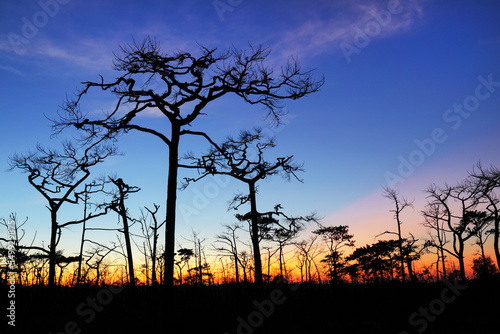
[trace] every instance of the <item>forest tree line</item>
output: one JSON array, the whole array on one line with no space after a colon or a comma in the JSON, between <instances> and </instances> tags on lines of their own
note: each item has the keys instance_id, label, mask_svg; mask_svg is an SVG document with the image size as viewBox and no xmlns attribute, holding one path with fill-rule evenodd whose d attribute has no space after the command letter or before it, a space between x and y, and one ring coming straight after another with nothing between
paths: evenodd
<instances>
[{"instance_id":1,"label":"forest tree line","mask_svg":"<svg viewBox=\"0 0 500 334\"><path fill-rule=\"evenodd\" d=\"M228 95L232 95L251 105L263 107L269 120L278 126L285 116L284 101L302 98L318 91L324 83L324 78L315 78L313 70L302 70L298 60L292 59L275 71L265 63L271 50L261 46L240 50L233 47L222 51L201 46L197 56L181 51L166 55L154 39L147 38L142 42L125 46L115 55L114 68L120 75L114 80L87 81L75 96L64 102L59 113L51 120L54 138L73 129L72 140L63 141L61 150L39 146L25 154L13 154L9 159L10 168L27 174L28 181L43 198L50 215L50 238L42 243L25 239L24 222L19 222L14 214L1 222L6 226L15 221L14 234L2 239L2 280L6 277L8 255L14 253L20 284L100 284L111 280L131 284L201 284L251 282L259 285L266 281L297 279L303 282L382 282L390 280L413 281L433 278L439 280L455 277L466 280L465 252L472 241L482 250L473 268L479 277L495 273L500 261L498 242L500 221L496 191L500 184L499 170L495 167L483 168L479 163L466 179L454 185L432 185L426 190L428 203L421 213L430 236L422 240L401 231L400 213L412 204L391 188L384 188L383 193L394 205L395 230L381 232L378 242L357 247L347 225L324 226L315 214L290 215L280 201L264 204L274 209L263 211L259 200L258 183L276 176L301 182L302 163L297 163L293 155L273 156L267 152L276 146L276 141L258 128L242 131L217 143L209 132L195 131L192 126L198 118L204 116L207 105ZM108 158L120 154L115 144L121 136L135 131L154 136L168 147L165 217L159 217L160 205L153 203L142 208L140 216L132 217L128 209L130 200L141 189L114 174L95 176L92 171ZM175 238L177 192L202 179L223 175L239 181L246 189L232 197L230 208L237 210L234 223L223 226L212 245L206 245L205 239L194 232L188 247ZM96 90L112 94L116 105L97 116L82 111L84 98ZM59 248L65 229L81 229L78 254L63 254ZM163 113L168 123L167 129L146 126L136 116L150 109ZM179 152L180 143L187 135L209 145L205 153ZM422 255L429 252L435 255L435 264L425 272L417 272L415 265ZM95 226L89 223L112 215L119 218L119 227ZM63 222L60 208L79 207L82 216ZM99 242L89 237L89 232L114 235L106 242ZM493 238L494 261L486 255L485 242ZM303 237L304 229L315 226L310 237ZM196 171L196 177L179 177L189 170ZM451 267L451 260L458 262L458 268ZM382 235L394 237L383 241ZM160 242L160 231L165 234Z\"/></svg>"}]
</instances>

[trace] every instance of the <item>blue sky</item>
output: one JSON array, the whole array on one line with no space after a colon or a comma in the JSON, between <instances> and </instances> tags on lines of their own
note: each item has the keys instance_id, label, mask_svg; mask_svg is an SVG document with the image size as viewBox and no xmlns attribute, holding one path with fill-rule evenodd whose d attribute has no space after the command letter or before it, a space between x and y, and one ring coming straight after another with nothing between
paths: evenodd
<instances>
[{"instance_id":1,"label":"blue sky","mask_svg":"<svg viewBox=\"0 0 500 334\"><path fill-rule=\"evenodd\" d=\"M430 183L456 182L478 161L499 166L500 120L500 5L497 1L297 1L224 0L216 1L113 1L43 0L0 3L0 57L2 121L0 125L0 217L6 218L10 212L17 212L20 217L29 216L29 236L38 230L37 243L47 243L49 213L43 200L19 171L7 172L7 157L15 152L26 152L38 143L59 148L59 139L50 139L50 122L43 116L53 117L66 96L75 93L82 81L97 80L99 74L112 81L116 76L111 67L113 55L119 46L149 35L156 38L168 54L178 49L197 53L197 43L221 49L261 43L273 49L268 64L278 67L292 56L298 57L304 69L315 68L318 76L324 74L326 81L320 92L285 105L289 113L282 128L273 128L263 120L264 111L232 98L223 99L208 107L206 116L196 121L193 128L206 131L218 138L258 125L277 138L276 154L291 155L305 164L304 183L286 182L278 178L262 183L258 200L261 211L280 203L293 214L306 214L314 210L329 224L349 224L359 240L366 240L391 226L390 202L381 196L381 189L396 177L395 187L419 204L407 217L407 231L421 231L419 213L425 203L423 191ZM142 188L141 192L130 197L129 208L135 215L140 207L155 202L165 206L167 148L154 137L130 132L117 143L125 155L108 160L96 173L115 172L127 182ZM178 236L189 236L192 229L208 239L221 231L220 223L234 222L232 212L226 212L226 204L234 192L247 190L235 181L208 179L179 193ZM92 112L108 108L114 103L110 96L96 94L85 97L85 107ZM61 247L70 250L79 231L75 229L67 232ZM143 122L161 126L164 120L153 113L143 116ZM200 146L197 142L185 140L181 151ZM68 217L82 211L72 209L65 213Z\"/></svg>"}]
</instances>

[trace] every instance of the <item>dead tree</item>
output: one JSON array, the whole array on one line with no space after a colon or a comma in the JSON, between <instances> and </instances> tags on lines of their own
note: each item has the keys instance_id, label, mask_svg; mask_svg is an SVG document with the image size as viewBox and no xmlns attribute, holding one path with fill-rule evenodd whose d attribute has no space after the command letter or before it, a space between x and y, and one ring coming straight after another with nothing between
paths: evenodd
<instances>
[{"instance_id":1,"label":"dead tree","mask_svg":"<svg viewBox=\"0 0 500 334\"><path fill-rule=\"evenodd\" d=\"M304 282L302 273L304 270L304 275L309 283L312 283L312 274L311 269L313 264L317 272L318 278L318 283L322 284L321 283L321 274L317 266L315 259L320 253L317 245L315 242L319 236L315 236L307 240L300 241L295 243L297 250L295 255L301 267L298 266L301 272L301 282Z\"/></svg>"},{"instance_id":2,"label":"dead tree","mask_svg":"<svg viewBox=\"0 0 500 334\"><path fill-rule=\"evenodd\" d=\"M485 169L479 162L474 170L470 174L474 183L477 183L479 187L478 195L486 201L486 208L493 220L493 243L494 251L498 268L500 268L500 245L499 247L500 239L500 201L496 192L496 190L500 189L500 169L494 166Z\"/></svg>"},{"instance_id":3,"label":"dead tree","mask_svg":"<svg viewBox=\"0 0 500 334\"><path fill-rule=\"evenodd\" d=\"M141 209L141 217L135 221L140 222L142 234L145 240L143 246L144 250L143 253L145 257L146 265L146 275L148 280L147 272L148 274L148 256L151 260L152 265L151 268L151 279L152 285L156 285L157 283L156 273L157 269L158 239L159 235L158 230L164 225L165 221L159 224L157 215L159 210L160 206L154 203L153 204L154 210L147 207L143 207L149 214L149 218ZM153 223L148 225L148 218Z\"/></svg>"},{"instance_id":4,"label":"dead tree","mask_svg":"<svg viewBox=\"0 0 500 334\"><path fill-rule=\"evenodd\" d=\"M165 255L165 282L169 285L173 284L175 241L175 228L178 164L178 149L181 136L187 133L186 127L191 125L200 116L207 105L227 95L236 95L248 103L262 106L267 109L267 116L278 124L284 113L281 101L289 99L294 100L318 91L324 82L323 78L318 80L314 79L311 71L302 71L297 60L293 60L276 72L266 66L265 61L271 51L261 46L244 51L232 48L217 54L217 50L200 46L199 57L187 52L179 51L171 55L162 52L159 43L147 37L143 42L121 47L121 53L115 55L114 69L122 73L115 81L105 82L104 78L96 82L83 82L84 86L74 99L66 102L53 126L55 135L65 128L72 127L85 131L87 137L115 138L119 135L134 130L154 135L168 145L169 153L166 214ZM116 106L102 117L92 119L80 110L81 99L93 88L101 89L117 96ZM135 117L151 108L155 109L166 117L171 125L167 130L143 126Z\"/></svg>"},{"instance_id":5,"label":"dead tree","mask_svg":"<svg viewBox=\"0 0 500 334\"><path fill-rule=\"evenodd\" d=\"M261 129L256 128L252 131L241 131L237 138L229 137L221 145L217 144L204 133L195 133L204 136L211 144L209 151L200 157L195 157L192 153L188 153L184 158L192 163L179 165L186 168L194 168L201 172L201 176L194 178L184 178L184 188L191 182L195 182L208 176L217 174L230 176L248 185L248 195L236 195L230 204L230 208L238 209L242 204L250 203L250 211L243 220L251 220L250 230L255 266L255 284L262 284L262 264L259 243L259 221L262 216L257 209L256 190L258 181L269 178L274 175L279 174L287 180L293 177L300 181L296 174L298 171L302 171L302 166L293 162L293 156L279 157L273 162L265 161L264 152L268 149L276 146L274 139L264 136Z\"/></svg>"},{"instance_id":6,"label":"dead tree","mask_svg":"<svg viewBox=\"0 0 500 334\"><path fill-rule=\"evenodd\" d=\"M23 223L18 224L17 216L15 213L11 213L7 222L4 218L0 219L0 224L6 228L8 238L4 238L0 237L0 241L6 242L8 244L5 246L0 243L0 255L6 258L6 276L8 272L14 272L17 268L18 280L19 285L23 283L22 275L23 269L22 271L23 266L29 259L29 253L30 247L24 247L21 243L25 235L25 231L22 227L27 223L28 219L27 216ZM30 244L32 246L35 236Z\"/></svg>"},{"instance_id":7,"label":"dead tree","mask_svg":"<svg viewBox=\"0 0 500 334\"><path fill-rule=\"evenodd\" d=\"M436 266L436 279L439 280L439 264L441 260L442 272L442 279L446 281L447 277L445 259L446 259L445 250L445 245L448 243L444 226L446 219L446 212L439 203L428 203L426 210L422 211L425 221L422 225L434 231L434 235L429 232L430 239L425 242L426 246L435 248L437 257Z\"/></svg>"},{"instance_id":8,"label":"dead tree","mask_svg":"<svg viewBox=\"0 0 500 334\"><path fill-rule=\"evenodd\" d=\"M398 242L400 261L400 274L404 283L405 281L405 262L403 246L403 239L401 231L401 227L402 223L400 217L401 212L407 207L413 207L413 203L409 201L404 197L400 198L397 191L393 188L385 187L383 190L384 197L388 198L394 202L395 208L394 210L390 210L390 212L394 212L394 217L397 223L397 232L386 231L379 235L386 234L394 234L398 236Z\"/></svg>"},{"instance_id":9,"label":"dead tree","mask_svg":"<svg viewBox=\"0 0 500 334\"><path fill-rule=\"evenodd\" d=\"M108 208L117 213L120 217L123 228L118 230L123 234L125 240L126 254L129 273L129 283L131 287L135 286L135 278L133 258L131 235L127 208L125 204L125 200L128 199L129 194L139 192L140 188L126 184L125 184L121 178L109 177L109 181L115 185L116 189L107 193L113 196L111 202L100 205L108 209Z\"/></svg>"},{"instance_id":10,"label":"dead tree","mask_svg":"<svg viewBox=\"0 0 500 334\"><path fill-rule=\"evenodd\" d=\"M98 142L86 147L76 147L71 142L67 141L62 144L64 150L60 152L37 145L36 151L21 155L15 154L9 158L10 170L19 169L23 172L28 174L28 181L48 202L48 207L51 217L51 223L49 251L49 285L55 285L56 248L60 240L62 228L82 223L86 219L94 218L107 213L91 214L83 219L62 223L58 222L58 211L64 203L79 204L78 188L90 175L90 168L102 162L106 158L117 153L113 146L103 145Z\"/></svg>"},{"instance_id":11,"label":"dead tree","mask_svg":"<svg viewBox=\"0 0 500 334\"><path fill-rule=\"evenodd\" d=\"M91 269L96 270L96 276L94 285L98 286L100 278L101 272L101 266L106 256L113 252L117 246L113 246L113 248L98 246L86 252L90 255L86 262L87 266ZM93 258L95 261L91 262Z\"/></svg>"},{"instance_id":12,"label":"dead tree","mask_svg":"<svg viewBox=\"0 0 500 334\"><path fill-rule=\"evenodd\" d=\"M465 249L465 242L474 236L474 234L471 229L471 216L468 212L474 210L480 203L477 195L480 189L479 185L474 183L469 178L453 186L446 185L440 188L434 185L430 186L426 191L432 203L439 205L445 213L445 221L449 230L453 235L453 252L444 249L447 253L452 255L458 260L460 277L461 281L466 282L464 255ZM453 211L453 206L457 206L459 208Z\"/></svg>"},{"instance_id":13,"label":"dead tree","mask_svg":"<svg viewBox=\"0 0 500 334\"><path fill-rule=\"evenodd\" d=\"M235 275L235 281L238 285L239 281L239 266L238 249L237 242L238 238L235 232L243 226L239 224L235 223L231 225L222 225L227 230L216 236L215 246L214 247L216 251L224 253L228 255L233 258Z\"/></svg>"}]
</instances>

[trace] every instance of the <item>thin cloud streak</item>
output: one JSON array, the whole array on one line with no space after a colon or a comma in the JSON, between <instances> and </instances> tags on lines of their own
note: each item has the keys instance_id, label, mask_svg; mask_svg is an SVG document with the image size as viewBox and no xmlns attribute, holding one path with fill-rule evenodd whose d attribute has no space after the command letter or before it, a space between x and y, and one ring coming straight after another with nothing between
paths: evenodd
<instances>
[{"instance_id":1,"label":"thin cloud streak","mask_svg":"<svg viewBox=\"0 0 500 334\"><path fill-rule=\"evenodd\" d=\"M315 56L326 53L336 52L340 51L339 44L342 42L352 42L353 35L356 33L356 27L361 28L365 26L367 22L375 20L373 13L383 10L387 11L387 2L377 5L370 2L357 3L348 3L348 8L338 12L343 14L334 15L330 15L328 19L322 18L320 13L315 17L309 19L294 30L286 32L282 38L278 48L280 49L284 57L291 55L295 55L301 58L308 56ZM401 12L392 15L387 25L381 28L380 33L370 39L378 39L407 32L417 21L423 17L423 1L417 0L413 1L400 1Z\"/></svg>"}]
</instances>

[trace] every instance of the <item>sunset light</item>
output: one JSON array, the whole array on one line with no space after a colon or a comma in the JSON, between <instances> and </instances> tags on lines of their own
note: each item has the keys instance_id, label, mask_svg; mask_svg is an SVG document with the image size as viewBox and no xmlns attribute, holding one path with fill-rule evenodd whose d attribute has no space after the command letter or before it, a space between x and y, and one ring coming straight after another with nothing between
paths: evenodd
<instances>
[{"instance_id":1,"label":"sunset light","mask_svg":"<svg viewBox=\"0 0 500 334\"><path fill-rule=\"evenodd\" d=\"M500 4L493 1L369 0L350 1L302 0L128 1L20 0L0 4L0 65L2 96L0 200L0 282L4 314L1 333L163 333L167 332L200 333L496 333L499 329L496 319L500 294L500 131Z\"/></svg>"}]
</instances>

